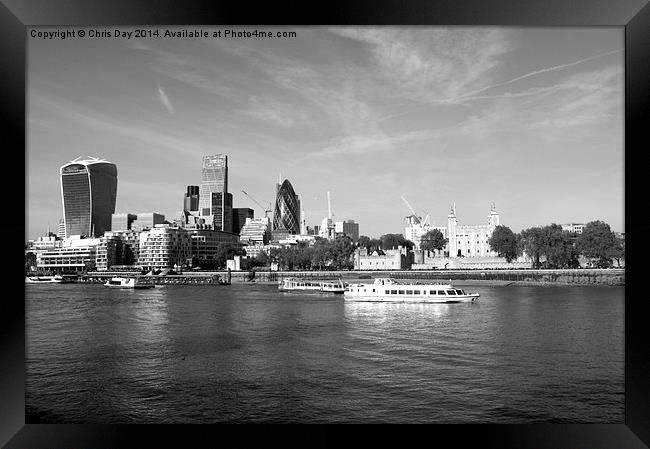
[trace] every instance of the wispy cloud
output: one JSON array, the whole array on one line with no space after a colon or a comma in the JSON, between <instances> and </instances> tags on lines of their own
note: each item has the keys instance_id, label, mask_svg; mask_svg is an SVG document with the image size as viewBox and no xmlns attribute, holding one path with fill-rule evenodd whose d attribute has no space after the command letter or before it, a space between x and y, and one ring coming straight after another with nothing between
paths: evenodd
<instances>
[{"instance_id":1,"label":"wispy cloud","mask_svg":"<svg viewBox=\"0 0 650 449\"><path fill-rule=\"evenodd\" d=\"M174 109L167 95L164 91L160 85L159 84L158 89L159 98L164 107L166 108L170 115L174 115Z\"/></svg>"},{"instance_id":2,"label":"wispy cloud","mask_svg":"<svg viewBox=\"0 0 650 449\"><path fill-rule=\"evenodd\" d=\"M533 71L504 82L493 84L465 94L457 97L450 101L456 100L461 100L467 97L471 97L490 89L508 85L524 79L532 77L541 74L551 72L570 67L576 66L585 62L606 56L622 52L622 50L615 50L607 52L585 58L569 63L553 66Z\"/></svg>"}]
</instances>

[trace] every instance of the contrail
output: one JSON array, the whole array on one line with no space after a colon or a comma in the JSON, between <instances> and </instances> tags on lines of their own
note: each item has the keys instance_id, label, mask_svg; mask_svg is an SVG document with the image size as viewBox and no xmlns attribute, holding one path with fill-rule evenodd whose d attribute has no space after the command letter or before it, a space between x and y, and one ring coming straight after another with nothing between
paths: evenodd
<instances>
[{"instance_id":1,"label":"contrail","mask_svg":"<svg viewBox=\"0 0 650 449\"><path fill-rule=\"evenodd\" d=\"M160 85L158 87L159 98L162 103L171 115L175 114L174 113L174 110L172 105L169 99L164 91Z\"/></svg>"},{"instance_id":2,"label":"contrail","mask_svg":"<svg viewBox=\"0 0 650 449\"><path fill-rule=\"evenodd\" d=\"M492 88L507 85L523 79L543 73L554 71L560 69L577 65L587 61L623 51L621 50L614 50L589 57L570 63L555 66L534 71L502 83L494 84L466 94L456 98L457 99L462 99L485 91Z\"/></svg>"}]
</instances>

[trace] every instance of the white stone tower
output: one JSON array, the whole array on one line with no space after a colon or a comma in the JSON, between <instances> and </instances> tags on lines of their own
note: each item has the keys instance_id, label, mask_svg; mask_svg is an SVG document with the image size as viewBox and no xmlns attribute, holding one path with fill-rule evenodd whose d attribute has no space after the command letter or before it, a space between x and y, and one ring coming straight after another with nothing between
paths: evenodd
<instances>
[{"instance_id":1,"label":"white stone tower","mask_svg":"<svg viewBox=\"0 0 650 449\"><path fill-rule=\"evenodd\" d=\"M493 200L491 203L491 211L489 216L488 217L488 222L491 227L494 228L499 225L499 215L496 210L495 203Z\"/></svg>"},{"instance_id":2,"label":"white stone tower","mask_svg":"<svg viewBox=\"0 0 650 449\"><path fill-rule=\"evenodd\" d=\"M457 223L456 211L455 202L451 208L450 214L448 216L448 241L449 257L457 257L456 227Z\"/></svg>"}]
</instances>

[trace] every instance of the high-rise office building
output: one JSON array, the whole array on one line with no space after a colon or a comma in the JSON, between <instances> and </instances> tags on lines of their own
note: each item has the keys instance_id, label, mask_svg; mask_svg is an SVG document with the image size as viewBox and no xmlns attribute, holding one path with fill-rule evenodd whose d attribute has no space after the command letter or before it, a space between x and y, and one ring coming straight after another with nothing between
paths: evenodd
<instances>
[{"instance_id":1,"label":"high-rise office building","mask_svg":"<svg viewBox=\"0 0 650 449\"><path fill-rule=\"evenodd\" d=\"M211 205L213 229L228 232L233 232L232 223L233 225L232 210L232 194L225 192L211 192Z\"/></svg>"},{"instance_id":2,"label":"high-rise office building","mask_svg":"<svg viewBox=\"0 0 650 449\"><path fill-rule=\"evenodd\" d=\"M184 199L184 210L190 212L199 212L199 186L187 186L187 190Z\"/></svg>"},{"instance_id":3,"label":"high-rise office building","mask_svg":"<svg viewBox=\"0 0 650 449\"><path fill-rule=\"evenodd\" d=\"M120 214L112 214L111 223L111 231L117 231L130 230L132 227L132 223L138 218L136 214L122 213Z\"/></svg>"},{"instance_id":4,"label":"high-rise office building","mask_svg":"<svg viewBox=\"0 0 650 449\"><path fill-rule=\"evenodd\" d=\"M335 223L335 231L337 235L340 234L350 237L354 243L357 243L359 236L359 224L352 220L346 220L344 221Z\"/></svg>"},{"instance_id":5,"label":"high-rise office building","mask_svg":"<svg viewBox=\"0 0 650 449\"><path fill-rule=\"evenodd\" d=\"M248 218L254 218L254 213L253 209L247 208L232 208L232 220L233 218L232 232L236 234L240 234L242 228L245 224Z\"/></svg>"},{"instance_id":6,"label":"high-rise office building","mask_svg":"<svg viewBox=\"0 0 650 449\"><path fill-rule=\"evenodd\" d=\"M106 231L111 229L111 216L115 211L117 188L117 170L116 165L103 159L91 158L84 160L78 158L60 167L61 189L65 231L66 238L72 235L101 236Z\"/></svg>"},{"instance_id":7,"label":"high-rise office building","mask_svg":"<svg viewBox=\"0 0 650 449\"><path fill-rule=\"evenodd\" d=\"M211 156L204 156L202 164L202 176L199 195L199 214L205 216L210 215L214 215L212 197L212 193L217 192L228 193L228 176L227 155L219 154Z\"/></svg>"},{"instance_id":8,"label":"high-rise office building","mask_svg":"<svg viewBox=\"0 0 650 449\"><path fill-rule=\"evenodd\" d=\"M153 212L149 212L147 213L140 213L136 214L136 219L132 221L131 225L131 229L138 230L142 230L151 229L160 224L165 224L165 215Z\"/></svg>"},{"instance_id":9,"label":"high-rise office building","mask_svg":"<svg viewBox=\"0 0 650 449\"><path fill-rule=\"evenodd\" d=\"M290 182L286 178L283 183L277 185L277 191L273 219L273 231L285 231L291 234L300 234L300 203L299 198L296 194Z\"/></svg>"}]
</instances>

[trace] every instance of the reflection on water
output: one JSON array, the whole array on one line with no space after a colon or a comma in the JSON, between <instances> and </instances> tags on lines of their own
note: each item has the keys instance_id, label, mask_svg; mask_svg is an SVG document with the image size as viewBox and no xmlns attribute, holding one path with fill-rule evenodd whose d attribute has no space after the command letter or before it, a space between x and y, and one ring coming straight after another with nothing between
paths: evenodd
<instances>
[{"instance_id":1,"label":"reflection on water","mask_svg":"<svg viewBox=\"0 0 650 449\"><path fill-rule=\"evenodd\" d=\"M210 286L162 286L141 292L80 285L27 286L26 308L27 358L26 401L27 419L60 422L484 422L507 423L538 422L623 422L623 288L477 287L481 297L476 303L424 304L344 302L340 295L280 294L276 286L254 285Z\"/></svg>"}]
</instances>

